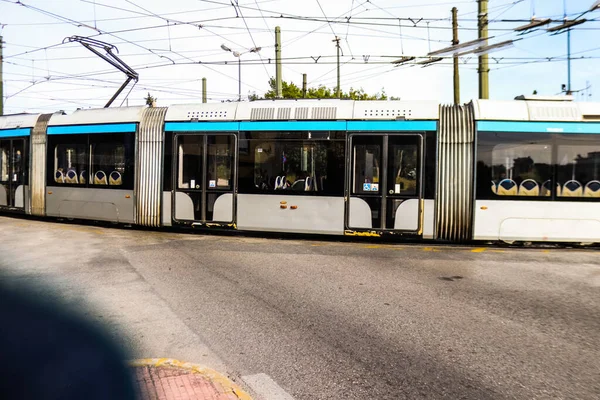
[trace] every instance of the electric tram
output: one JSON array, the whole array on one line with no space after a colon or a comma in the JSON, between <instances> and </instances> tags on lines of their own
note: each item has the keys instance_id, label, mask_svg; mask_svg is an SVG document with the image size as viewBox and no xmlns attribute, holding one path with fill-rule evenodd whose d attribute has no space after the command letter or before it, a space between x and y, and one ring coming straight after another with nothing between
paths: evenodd
<instances>
[{"instance_id":1,"label":"electric tram","mask_svg":"<svg viewBox=\"0 0 600 400\"><path fill-rule=\"evenodd\" d=\"M71 113L9 115L0 117L0 212L59 218L105 221L154 227L178 226L199 229L233 229L251 231L408 238L450 242L491 241L520 241L600 243L600 104L549 99L524 99L511 101L478 100L462 106L446 106L431 102L387 101L287 100L79 110Z\"/></svg>"}]
</instances>

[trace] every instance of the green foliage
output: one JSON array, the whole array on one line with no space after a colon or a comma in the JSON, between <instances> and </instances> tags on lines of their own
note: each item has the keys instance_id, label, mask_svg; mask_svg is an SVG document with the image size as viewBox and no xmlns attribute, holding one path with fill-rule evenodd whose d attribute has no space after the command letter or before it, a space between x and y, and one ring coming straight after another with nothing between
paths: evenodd
<instances>
[{"instance_id":1,"label":"green foliage","mask_svg":"<svg viewBox=\"0 0 600 400\"><path fill-rule=\"evenodd\" d=\"M147 106L148 105L150 107L155 107L156 105L157 98L154 97L150 95L149 91L148 93L144 100L145 100Z\"/></svg>"},{"instance_id":2,"label":"green foliage","mask_svg":"<svg viewBox=\"0 0 600 400\"><path fill-rule=\"evenodd\" d=\"M349 92L342 92L341 99L356 100L399 100L399 97L388 97L384 89L379 93L372 95L366 93L362 88L358 89L350 88ZM330 89L322 85L319 86L307 88L306 98L311 99L334 99L338 98L336 89ZM302 89L292 82L282 81L282 98L287 99L299 99L303 98ZM252 101L262 99L276 99L276 82L273 77L269 81L270 90L266 92L264 98L254 94L248 97L251 102Z\"/></svg>"}]
</instances>

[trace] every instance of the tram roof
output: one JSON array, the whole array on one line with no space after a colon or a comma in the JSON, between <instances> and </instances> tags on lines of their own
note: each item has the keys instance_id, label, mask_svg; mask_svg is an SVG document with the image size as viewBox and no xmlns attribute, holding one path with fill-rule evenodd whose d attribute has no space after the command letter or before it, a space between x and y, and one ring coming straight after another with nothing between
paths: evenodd
<instances>
[{"instance_id":1,"label":"tram roof","mask_svg":"<svg viewBox=\"0 0 600 400\"><path fill-rule=\"evenodd\" d=\"M600 121L600 103L586 102L527 100L511 100L507 101L489 100L474 100L475 118L479 120L534 121L551 121L596 122Z\"/></svg>"},{"instance_id":2,"label":"tram roof","mask_svg":"<svg viewBox=\"0 0 600 400\"><path fill-rule=\"evenodd\" d=\"M54 114L51 118L48 125L51 126L78 125L115 123L134 122L139 122L141 118L145 106L140 106L136 107L123 107L77 110L70 115Z\"/></svg>"},{"instance_id":3,"label":"tram roof","mask_svg":"<svg viewBox=\"0 0 600 400\"><path fill-rule=\"evenodd\" d=\"M432 101L368 101L299 99L301 100L266 100L236 103L211 103L187 104L170 106L167 112L165 120L169 122L178 121L235 121L278 120L393 120L397 119L418 120L434 120L439 118L439 104Z\"/></svg>"},{"instance_id":4,"label":"tram roof","mask_svg":"<svg viewBox=\"0 0 600 400\"><path fill-rule=\"evenodd\" d=\"M34 127L40 114L14 114L10 115L5 115L0 118L0 130L9 129L30 128Z\"/></svg>"}]
</instances>

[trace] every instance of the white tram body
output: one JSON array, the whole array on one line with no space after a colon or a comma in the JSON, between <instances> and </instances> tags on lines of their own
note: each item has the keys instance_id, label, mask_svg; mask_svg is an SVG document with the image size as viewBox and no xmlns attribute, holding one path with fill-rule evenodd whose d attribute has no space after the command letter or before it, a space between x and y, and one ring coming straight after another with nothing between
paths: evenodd
<instances>
[{"instance_id":1,"label":"white tram body","mask_svg":"<svg viewBox=\"0 0 600 400\"><path fill-rule=\"evenodd\" d=\"M596 103L561 101L493 101L480 100L473 102L478 134L478 164L485 164L495 170L492 175L492 193L485 194L486 179L478 179L479 191L475 204L473 240L581 242L586 243L598 242L600 227L600 105Z\"/></svg>"},{"instance_id":2,"label":"white tram body","mask_svg":"<svg viewBox=\"0 0 600 400\"><path fill-rule=\"evenodd\" d=\"M462 106L445 106L432 102L386 101L289 100L181 105L154 108L130 107L75 111L71 113L0 116L0 211L61 218L108 221L146 226L184 226L202 229L222 228L255 231L408 238L456 242L481 241L531 241L600 243L600 104L541 100L478 101Z\"/></svg>"}]
</instances>

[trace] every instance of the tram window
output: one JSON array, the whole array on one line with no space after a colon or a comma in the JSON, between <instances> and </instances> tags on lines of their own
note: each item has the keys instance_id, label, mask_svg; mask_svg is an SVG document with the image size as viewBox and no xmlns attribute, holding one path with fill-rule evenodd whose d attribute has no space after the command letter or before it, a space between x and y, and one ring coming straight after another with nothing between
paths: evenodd
<instances>
[{"instance_id":1,"label":"tram window","mask_svg":"<svg viewBox=\"0 0 600 400\"><path fill-rule=\"evenodd\" d=\"M172 191L172 175L173 171L172 168L173 156L172 158L173 144L172 142L173 138L173 134L170 132L165 133L164 152L164 163L163 186L163 191Z\"/></svg>"},{"instance_id":2,"label":"tram window","mask_svg":"<svg viewBox=\"0 0 600 400\"><path fill-rule=\"evenodd\" d=\"M600 145L598 142L598 138L591 135L560 135L557 141L556 178L559 197L580 197L600 199Z\"/></svg>"},{"instance_id":3,"label":"tram window","mask_svg":"<svg viewBox=\"0 0 600 400\"><path fill-rule=\"evenodd\" d=\"M11 165L12 181L17 182L21 176L23 172L23 164L24 158L22 140L14 140L12 148ZM20 148L18 148L17 142L20 142Z\"/></svg>"},{"instance_id":4,"label":"tram window","mask_svg":"<svg viewBox=\"0 0 600 400\"><path fill-rule=\"evenodd\" d=\"M517 133L496 133L486 132L480 133L478 149L478 168L477 172L478 180L477 188L478 198L491 198L498 199L504 196L537 197L541 196L546 197L551 195L552 191L551 179L552 175L552 139L548 134Z\"/></svg>"},{"instance_id":5,"label":"tram window","mask_svg":"<svg viewBox=\"0 0 600 400\"><path fill-rule=\"evenodd\" d=\"M86 144L82 143L77 143L73 144L59 144L54 147L54 160L53 179L54 183L72 185L81 184L85 184L88 178L87 174L88 166L88 157Z\"/></svg>"},{"instance_id":6,"label":"tram window","mask_svg":"<svg viewBox=\"0 0 600 400\"><path fill-rule=\"evenodd\" d=\"M246 179L243 170L249 167L253 168L253 179L251 192L278 192L284 189L290 193L301 193L317 195L342 195L344 184L344 156L345 146L343 141L329 140L268 140L254 139L249 141L249 150L253 153L254 163L250 166L248 160L240 159L240 182ZM247 185L242 185L244 189L248 190Z\"/></svg>"},{"instance_id":7,"label":"tram window","mask_svg":"<svg viewBox=\"0 0 600 400\"><path fill-rule=\"evenodd\" d=\"M355 144L353 148L354 176L353 183L353 193L379 193L380 173L380 152L381 146L377 144Z\"/></svg>"},{"instance_id":8,"label":"tram window","mask_svg":"<svg viewBox=\"0 0 600 400\"><path fill-rule=\"evenodd\" d=\"M389 151L390 154L388 162L393 166L393 174L388 181L392 183L388 188L393 188L395 194L410 196L417 194L418 172L418 145L414 144L407 145L405 144L389 144Z\"/></svg>"},{"instance_id":9,"label":"tram window","mask_svg":"<svg viewBox=\"0 0 600 400\"><path fill-rule=\"evenodd\" d=\"M178 165L177 172L178 170L177 189L201 189L203 175L202 170L204 137L197 135L183 135L178 137L177 142Z\"/></svg>"},{"instance_id":10,"label":"tram window","mask_svg":"<svg viewBox=\"0 0 600 400\"><path fill-rule=\"evenodd\" d=\"M208 144L207 149L207 189L231 189L233 177L232 170L233 156L234 152L233 145L233 136L229 135L212 135L207 137Z\"/></svg>"},{"instance_id":11,"label":"tram window","mask_svg":"<svg viewBox=\"0 0 600 400\"><path fill-rule=\"evenodd\" d=\"M424 183L424 195L426 199L435 199L436 179L436 147L437 141L436 137L434 133L428 133L426 136L425 158Z\"/></svg>"},{"instance_id":12,"label":"tram window","mask_svg":"<svg viewBox=\"0 0 600 400\"><path fill-rule=\"evenodd\" d=\"M133 189L133 134L108 134L106 135L91 135L90 138L91 165L89 177L89 184L96 186L105 186Z\"/></svg>"},{"instance_id":13,"label":"tram window","mask_svg":"<svg viewBox=\"0 0 600 400\"><path fill-rule=\"evenodd\" d=\"M10 141L0 141L0 181L5 182L9 182L9 163Z\"/></svg>"}]
</instances>

